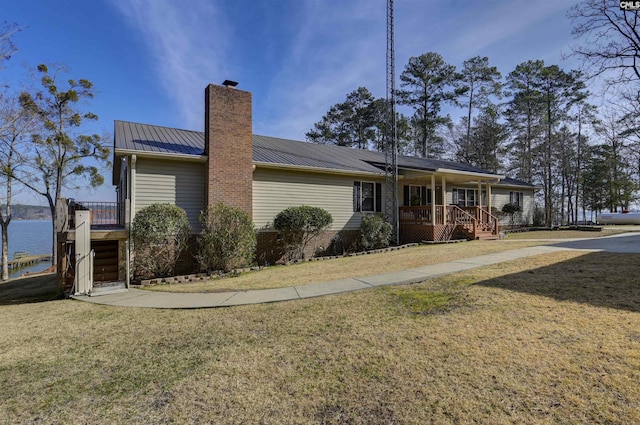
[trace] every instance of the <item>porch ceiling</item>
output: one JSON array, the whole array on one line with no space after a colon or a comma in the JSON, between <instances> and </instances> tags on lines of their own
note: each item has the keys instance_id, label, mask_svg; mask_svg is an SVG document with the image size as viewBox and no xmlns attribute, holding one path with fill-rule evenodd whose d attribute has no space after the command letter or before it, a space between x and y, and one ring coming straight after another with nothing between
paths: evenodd
<instances>
[{"instance_id":1,"label":"porch ceiling","mask_svg":"<svg viewBox=\"0 0 640 425\"><path fill-rule=\"evenodd\" d=\"M399 171L403 178L403 182L408 183L412 181L430 184L432 175L435 175L437 184L439 184L443 175L447 183L465 183L490 182L496 183L504 176L486 174L486 175L474 173L450 172L439 170L433 171L411 170L404 169Z\"/></svg>"}]
</instances>

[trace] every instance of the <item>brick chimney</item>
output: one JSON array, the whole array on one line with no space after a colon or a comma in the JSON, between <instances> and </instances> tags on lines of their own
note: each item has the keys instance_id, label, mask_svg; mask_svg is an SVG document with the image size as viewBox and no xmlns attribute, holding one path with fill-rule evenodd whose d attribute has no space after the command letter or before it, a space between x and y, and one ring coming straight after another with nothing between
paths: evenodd
<instances>
[{"instance_id":1,"label":"brick chimney","mask_svg":"<svg viewBox=\"0 0 640 425\"><path fill-rule=\"evenodd\" d=\"M235 89L236 82L225 81L222 86L210 84L205 88L205 154L208 158L205 173L207 187L205 201L207 206L221 202L241 209L252 216L252 96L250 92Z\"/></svg>"}]
</instances>

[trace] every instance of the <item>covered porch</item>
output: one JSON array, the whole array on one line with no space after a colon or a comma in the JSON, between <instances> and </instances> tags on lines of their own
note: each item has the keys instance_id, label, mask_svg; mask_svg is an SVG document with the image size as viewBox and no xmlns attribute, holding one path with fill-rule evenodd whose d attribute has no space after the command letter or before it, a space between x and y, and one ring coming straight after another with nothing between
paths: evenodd
<instances>
[{"instance_id":1,"label":"covered porch","mask_svg":"<svg viewBox=\"0 0 640 425\"><path fill-rule=\"evenodd\" d=\"M482 239L495 239L499 238L498 218L491 214L491 183L497 182L496 175L480 175L476 173L430 173L407 169L399 183L399 193L401 197L399 211L399 227L401 243L407 243L427 241L445 241L464 238L471 240Z\"/></svg>"}]
</instances>

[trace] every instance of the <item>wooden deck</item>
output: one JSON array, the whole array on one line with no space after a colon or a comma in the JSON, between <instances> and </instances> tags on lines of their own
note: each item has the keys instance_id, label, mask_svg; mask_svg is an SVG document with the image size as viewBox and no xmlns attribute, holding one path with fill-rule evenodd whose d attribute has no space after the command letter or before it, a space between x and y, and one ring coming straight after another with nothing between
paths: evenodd
<instances>
[{"instance_id":1,"label":"wooden deck","mask_svg":"<svg viewBox=\"0 0 640 425\"><path fill-rule=\"evenodd\" d=\"M481 239L498 239L498 219L479 206L462 208L455 205L426 205L421 206L400 207L400 234L402 243L429 241L446 241L456 238L465 238L470 240Z\"/></svg>"}]
</instances>

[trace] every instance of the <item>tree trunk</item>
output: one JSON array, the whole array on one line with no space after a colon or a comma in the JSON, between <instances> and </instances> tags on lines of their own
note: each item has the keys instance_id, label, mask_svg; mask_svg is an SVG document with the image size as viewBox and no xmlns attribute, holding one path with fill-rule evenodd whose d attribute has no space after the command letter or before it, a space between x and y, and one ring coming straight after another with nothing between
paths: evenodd
<instances>
[{"instance_id":1,"label":"tree trunk","mask_svg":"<svg viewBox=\"0 0 640 425\"><path fill-rule=\"evenodd\" d=\"M9 276L8 269L8 230L10 218L7 220L2 220L1 226L2 230L2 280L4 281L8 280Z\"/></svg>"}]
</instances>

